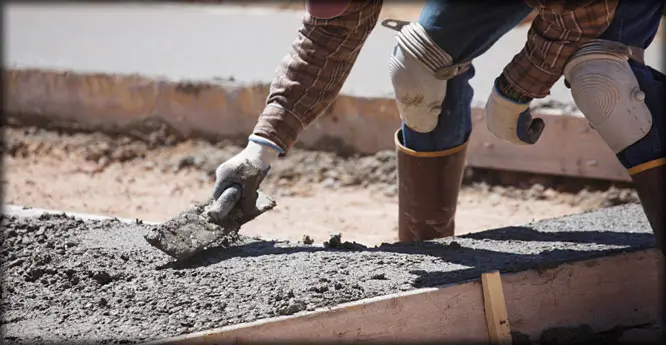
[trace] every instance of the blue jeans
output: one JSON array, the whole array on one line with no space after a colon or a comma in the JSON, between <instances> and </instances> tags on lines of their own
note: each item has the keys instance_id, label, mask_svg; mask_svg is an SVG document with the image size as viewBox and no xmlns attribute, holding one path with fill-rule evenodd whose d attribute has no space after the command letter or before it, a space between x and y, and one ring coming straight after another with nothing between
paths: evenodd
<instances>
[{"instance_id":1,"label":"blue jeans","mask_svg":"<svg viewBox=\"0 0 667 345\"><path fill-rule=\"evenodd\" d=\"M638 81L641 89L645 94L645 102L651 112L653 120L653 125L648 135L636 143L617 154L619 161L627 168L631 168L647 162L665 157L665 75L650 67L630 60L630 66ZM614 19L610 26L600 38L619 42L643 48L647 48L651 43L656 35L664 8L664 2L652 0L620 0L616 10Z\"/></svg>"},{"instance_id":2,"label":"blue jeans","mask_svg":"<svg viewBox=\"0 0 667 345\"><path fill-rule=\"evenodd\" d=\"M499 39L528 15L533 9L522 1L512 0L485 0L467 1L427 0L418 21L437 44L452 57L454 63L469 61L483 54ZM469 70L448 81L447 88L437 126L434 130L428 133L415 132L403 124L402 129L405 146L416 151L439 151L459 146L468 140L472 129L471 114L471 104L474 92L468 81L476 74L473 65Z\"/></svg>"}]
</instances>

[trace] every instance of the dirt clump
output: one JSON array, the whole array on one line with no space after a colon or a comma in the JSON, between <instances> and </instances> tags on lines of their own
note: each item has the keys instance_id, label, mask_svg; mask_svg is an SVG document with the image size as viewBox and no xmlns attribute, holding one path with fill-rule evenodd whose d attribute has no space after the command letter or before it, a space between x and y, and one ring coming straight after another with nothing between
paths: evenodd
<instances>
[{"instance_id":1,"label":"dirt clump","mask_svg":"<svg viewBox=\"0 0 667 345\"><path fill-rule=\"evenodd\" d=\"M306 245L311 245L315 242L314 241L309 235L304 235L302 238L302 243Z\"/></svg>"},{"instance_id":2,"label":"dirt clump","mask_svg":"<svg viewBox=\"0 0 667 345\"><path fill-rule=\"evenodd\" d=\"M329 240L323 243L324 248L345 249L353 249L360 250L368 248L361 244L354 242L342 241L342 234L338 233L334 233L330 235Z\"/></svg>"}]
</instances>

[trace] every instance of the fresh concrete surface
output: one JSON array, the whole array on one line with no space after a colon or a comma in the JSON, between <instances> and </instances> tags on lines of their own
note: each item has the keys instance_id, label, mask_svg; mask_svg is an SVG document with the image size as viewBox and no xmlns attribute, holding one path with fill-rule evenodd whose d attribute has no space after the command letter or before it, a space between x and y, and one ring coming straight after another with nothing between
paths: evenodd
<instances>
[{"instance_id":1,"label":"fresh concrete surface","mask_svg":"<svg viewBox=\"0 0 667 345\"><path fill-rule=\"evenodd\" d=\"M37 68L107 73L136 74L179 80L207 80L232 77L242 83L268 83L274 75L275 68L296 36L296 31L300 25L301 13L225 6L170 4L57 4L36 3L32 4L10 4L5 7L5 68ZM368 40L342 91L345 94L367 97L392 97L392 90L386 67L389 55L394 43L394 32L378 25ZM528 26L510 31L484 55L476 60L477 74L471 82L475 90L475 105L485 102L493 80L524 44ZM664 29L646 52L647 63L664 73ZM568 91L560 80L548 98L562 103L573 103Z\"/></svg>"},{"instance_id":2,"label":"fresh concrete surface","mask_svg":"<svg viewBox=\"0 0 667 345\"><path fill-rule=\"evenodd\" d=\"M387 244L374 248L355 246L328 249L293 243L249 239L227 250L213 248L205 255L183 264L176 264L146 243L142 236L151 226L110 220L79 220L56 215L34 217L2 218L2 233L3 279L2 320L4 341L39 343L90 341L112 343L130 343L231 325L405 291L462 282L478 278L482 273L497 269L504 273L556 267L561 264L647 249L656 245L640 205L633 204L473 234L417 244ZM637 264L637 269L652 271L657 263L648 260ZM25 216L30 214L11 207L2 208Z\"/></svg>"}]
</instances>

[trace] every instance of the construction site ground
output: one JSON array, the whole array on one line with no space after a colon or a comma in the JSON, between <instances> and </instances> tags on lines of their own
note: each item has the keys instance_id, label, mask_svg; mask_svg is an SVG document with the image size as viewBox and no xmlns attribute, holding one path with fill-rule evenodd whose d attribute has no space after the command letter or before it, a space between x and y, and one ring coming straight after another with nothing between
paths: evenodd
<instances>
[{"instance_id":1,"label":"construction site ground","mask_svg":"<svg viewBox=\"0 0 667 345\"><path fill-rule=\"evenodd\" d=\"M373 247L346 244L327 248L296 243L245 239L226 249L213 248L204 254L179 264L146 243L142 236L152 225L114 220L86 221L56 214L29 218L6 216L2 219L3 263L3 335L8 344L47 344L57 342L83 341L89 344L125 344L170 337L284 315L290 315L382 295L464 282L494 269L506 274L531 269L538 271L526 286L533 290L508 299L510 310L526 310L525 294L538 294L540 309L511 318L516 344L617 343L626 333L641 333L644 339L656 339L658 329L654 323L659 264L657 250L647 251L655 242L639 205L625 205L590 213L419 244L389 244ZM482 305L458 301L456 293L438 299L440 313L455 313L444 321L446 326L428 330L432 336L451 328L450 341L480 342L484 334L457 332L455 325L468 318L478 326L482 319ZM579 265L584 273L557 265L593 260ZM324 327L321 335L344 333L348 330ZM644 289L644 293L623 295L628 287ZM553 320L538 328L530 326L544 319ZM396 337L414 340L418 338L398 333ZM406 310L397 314L417 317ZM565 321L559 313L570 312ZM436 340L419 335L418 340ZM415 334L414 330L406 327L407 334ZM595 305L608 312L595 311ZM392 323L401 323L398 315Z\"/></svg>"},{"instance_id":2,"label":"construction site ground","mask_svg":"<svg viewBox=\"0 0 667 345\"><path fill-rule=\"evenodd\" d=\"M137 222L86 221L55 215L32 218L2 217L2 340L20 343L92 340L109 343L128 343L179 335L283 315L291 315L361 299L478 279L480 274L497 269L504 273L536 270L523 284L539 291L533 299L509 305L510 312L528 319L511 319L513 330L531 330L531 343L553 344L572 343L541 326L563 324L578 341L612 343L620 339L656 339L654 280L663 279L664 259L654 248L654 238L631 185L621 182L467 167L455 216L457 237L421 244L397 244L396 159L388 133L397 127L377 119L397 114L385 108L392 96L385 63L396 33L380 28L371 35L341 93L347 98L325 116L352 126L318 125L287 157L275 163L260 188L277 201L277 207L242 227L243 240L230 250L215 249L184 264L176 264L141 238L152 222L160 222L211 196L216 166L238 153L262 106L275 66L295 36L303 3L288 1L185 6L181 3L65 6L47 4L7 5L7 56L4 67L16 72L8 77L10 93L1 147L3 204L55 210L126 218ZM526 25L511 31L476 63L474 108L479 111L495 77L525 41ZM321 139L351 140L367 134L350 130L370 123L387 125L372 132L377 137L354 142L360 147L383 149L372 154L307 150ZM444 326L433 327L432 336L471 315L481 328L467 336L485 336L483 301L461 318L440 298L435 313L454 313ZM566 117L576 116L569 92L559 81L542 106ZM416 19L421 5L386 2L381 18ZM89 128L114 129L116 122L126 124L136 120L171 123L135 133L129 125L114 133ZM663 32L647 52L648 64L664 71L664 58L652 53L665 50ZM334 249L322 246L335 232L351 243ZM230 141L193 136L200 129L230 137ZM577 132L564 121L550 127L551 133ZM607 167L587 156L576 164ZM419 329L406 327L405 333L421 336ZM582 310L569 298L574 290ZM252 42L249 50L229 49ZM512 156L515 162L532 156L522 154ZM189 83L200 81L211 83L199 88ZM557 162L554 153L541 158ZM568 262L580 268L558 268Z\"/></svg>"},{"instance_id":3,"label":"construction site ground","mask_svg":"<svg viewBox=\"0 0 667 345\"><path fill-rule=\"evenodd\" d=\"M632 188L601 182L493 171L467 170L456 219L459 234L514 225L518 226L422 245L382 244L396 242L395 154L389 150L365 157L341 157L332 153L297 150L274 166L262 187L278 201L278 207L243 227L242 235L251 236L231 250L212 250L180 266L140 238L151 225L101 221L85 222L60 216L3 219L3 341L14 344L84 341L88 343L137 343L284 315L290 315L357 300L474 279L486 271L498 269L505 273L543 267L653 247L653 237ZM31 127L7 127L2 142L4 204L97 214L149 221L162 221L210 195L215 166L240 150L239 146L193 140L178 141L166 130L147 136L111 136L100 133L65 133ZM582 326L568 318L568 328L546 329L530 335L514 332L516 344L560 344L575 341L624 344L618 340L654 341L659 336L652 310L644 306L633 313L605 313L612 318L599 324L589 324L590 316L581 316ZM640 285L661 267L656 257L641 255L627 263ZM342 240L366 245L347 245L342 249L324 250L321 245L334 232L342 233ZM562 219L556 217L596 209L601 211ZM613 323L614 314L637 322ZM302 244L304 234L315 240L315 247ZM517 320L513 329L522 329L524 322ZM563 276L560 268L546 275ZM565 297L555 297L558 304L565 305ZM640 299L622 304L643 304ZM552 290L550 282L538 286ZM531 221L554 217L539 224ZM610 209L605 206L629 204Z\"/></svg>"},{"instance_id":4,"label":"construction site ground","mask_svg":"<svg viewBox=\"0 0 667 345\"><path fill-rule=\"evenodd\" d=\"M149 221L164 221L195 203L210 197L217 165L239 152L241 147L194 140L178 142L159 132L148 138L114 137L99 133L63 133L33 128L6 128L4 135L4 165L3 186L5 203L50 209L143 219ZM319 243L328 240L331 233L342 233L343 239L370 245L396 241L397 206L395 157L393 151L384 151L372 156L342 157L332 153L295 149L287 158L276 163L261 188L276 199L278 207L241 228L244 235L298 241L307 235ZM627 186L614 186L607 182L468 169L461 192L456 221L458 234L512 225L596 209L612 205L637 201L635 192Z\"/></svg>"}]
</instances>

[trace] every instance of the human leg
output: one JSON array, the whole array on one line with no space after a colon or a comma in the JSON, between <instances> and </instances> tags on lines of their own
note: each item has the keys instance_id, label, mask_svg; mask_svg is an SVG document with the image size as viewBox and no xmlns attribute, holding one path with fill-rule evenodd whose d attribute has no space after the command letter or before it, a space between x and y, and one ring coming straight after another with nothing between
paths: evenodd
<instances>
[{"instance_id":1,"label":"human leg","mask_svg":"<svg viewBox=\"0 0 667 345\"><path fill-rule=\"evenodd\" d=\"M454 235L456 206L465 163L467 143L472 129L471 118L471 106L473 91L469 83L475 72L472 65L459 71L449 71L454 77L438 77L408 59L423 53L428 62L439 61L440 64L430 64L431 72L470 61L487 51L497 40L529 14L532 9L520 1L477 1L471 2L432 0L426 3L418 22L420 27L404 36L416 38L402 43L400 37L392 59L392 78L403 123L396 134L399 206L399 241L426 240ZM437 110L433 112L433 107L409 108L418 99L423 104L436 104ZM426 90L422 95L414 91ZM414 42L421 43L416 50ZM419 31L426 34L419 37Z\"/></svg>"},{"instance_id":2,"label":"human leg","mask_svg":"<svg viewBox=\"0 0 667 345\"><path fill-rule=\"evenodd\" d=\"M571 60L566 67L566 77L570 83L573 96L579 107L614 152L631 176L646 215L655 235L659 247L664 253L665 247L665 75L643 63L643 49L648 47L656 35L664 9L664 3L644 0L639 1L619 0L611 25L598 39L620 43L620 48L634 47L629 60L626 53L621 56L605 48L605 41L584 46Z\"/></svg>"}]
</instances>

